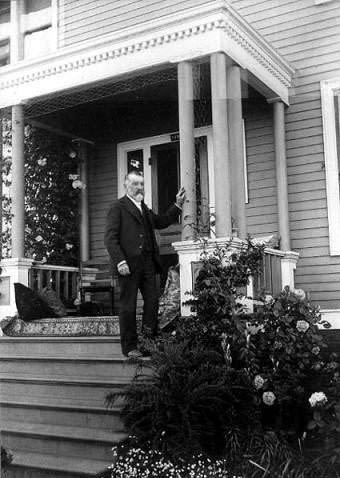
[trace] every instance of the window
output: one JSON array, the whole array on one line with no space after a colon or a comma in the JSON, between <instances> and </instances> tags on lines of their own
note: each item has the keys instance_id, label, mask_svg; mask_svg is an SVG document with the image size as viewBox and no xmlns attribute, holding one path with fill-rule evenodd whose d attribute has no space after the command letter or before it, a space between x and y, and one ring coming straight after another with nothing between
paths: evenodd
<instances>
[{"instance_id":1,"label":"window","mask_svg":"<svg viewBox=\"0 0 340 478\"><path fill-rule=\"evenodd\" d=\"M24 59L34 58L46 54L54 49L55 45L55 15L52 13L55 2L54 0L26 0L25 5L25 9L23 17L24 45Z\"/></svg>"},{"instance_id":2,"label":"window","mask_svg":"<svg viewBox=\"0 0 340 478\"><path fill-rule=\"evenodd\" d=\"M340 78L336 78L338 79L322 81L321 86L322 111L323 121L324 146L326 181L328 217L329 227L330 255L340 255L340 191L339 193L340 183L339 173L340 155L340 117L339 113L340 109Z\"/></svg>"},{"instance_id":3,"label":"window","mask_svg":"<svg viewBox=\"0 0 340 478\"><path fill-rule=\"evenodd\" d=\"M10 56L10 0L0 2L0 67L8 64Z\"/></svg>"}]
</instances>

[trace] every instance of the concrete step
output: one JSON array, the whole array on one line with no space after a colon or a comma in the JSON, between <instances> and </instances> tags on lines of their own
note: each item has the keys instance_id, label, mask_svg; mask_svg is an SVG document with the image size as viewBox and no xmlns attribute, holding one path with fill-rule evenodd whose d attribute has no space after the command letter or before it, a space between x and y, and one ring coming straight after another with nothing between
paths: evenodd
<instances>
[{"instance_id":1,"label":"concrete step","mask_svg":"<svg viewBox=\"0 0 340 478\"><path fill-rule=\"evenodd\" d=\"M0 377L15 376L18 372L21 375L45 377L52 378L94 378L98 379L103 378L119 378L132 379L136 372L136 365L132 364L125 358L103 358L101 357L67 358L51 356L41 357L37 357L28 355L24 356L15 356L7 357L2 355L0 358Z\"/></svg>"},{"instance_id":2,"label":"concrete step","mask_svg":"<svg viewBox=\"0 0 340 478\"><path fill-rule=\"evenodd\" d=\"M46 424L67 426L71 424L76 427L93 428L111 431L120 432L124 430L123 424L120 417L120 408L116 407L112 409L108 409L104 407L75 406L61 406L51 400L50 399L49 404L33 403L25 401L17 402L4 401L0 402L1 420L10 421L19 421L22 423Z\"/></svg>"},{"instance_id":3,"label":"concrete step","mask_svg":"<svg viewBox=\"0 0 340 478\"><path fill-rule=\"evenodd\" d=\"M35 453L39 450L40 455L52 455L62 457L76 457L110 462L112 459L112 446L128 436L123 432L112 432L107 430L95 429L85 429L81 427L44 424L23 423L18 421L9 421L1 420L1 442L4 447L10 450L15 455L17 451Z\"/></svg>"},{"instance_id":4,"label":"concrete step","mask_svg":"<svg viewBox=\"0 0 340 478\"><path fill-rule=\"evenodd\" d=\"M83 458L81 460L77 457L58 457L54 455L45 455L43 456L38 453L33 453L17 451L10 467L6 474L6 478L85 478L94 478L98 473L106 468L112 461L91 460Z\"/></svg>"},{"instance_id":5,"label":"concrete step","mask_svg":"<svg viewBox=\"0 0 340 478\"><path fill-rule=\"evenodd\" d=\"M104 336L92 337L10 337L2 336L0 339L0 355L8 357L23 357L27 355L39 357L45 357L50 355L53 350L53 356L57 357L72 358L93 357L112 358L114 357L123 358L121 350L119 337L108 337Z\"/></svg>"},{"instance_id":6,"label":"concrete step","mask_svg":"<svg viewBox=\"0 0 340 478\"><path fill-rule=\"evenodd\" d=\"M17 401L18 397L22 397L34 404L48 405L52 401L61 406L65 405L76 407L82 406L101 407L105 406L106 395L111 391L124 391L124 388L131 380L122 378L118 380L108 379L95 380L58 378L27 377L18 374L11 377L0 377L0 401Z\"/></svg>"}]
</instances>

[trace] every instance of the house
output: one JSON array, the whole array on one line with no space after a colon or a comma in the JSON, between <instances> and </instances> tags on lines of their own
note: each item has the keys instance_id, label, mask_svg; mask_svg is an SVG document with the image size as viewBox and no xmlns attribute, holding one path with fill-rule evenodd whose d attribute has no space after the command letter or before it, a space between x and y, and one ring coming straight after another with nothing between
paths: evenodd
<instances>
[{"instance_id":1,"label":"house","mask_svg":"<svg viewBox=\"0 0 340 478\"><path fill-rule=\"evenodd\" d=\"M305 289L330 319L338 321L340 309L340 211L338 175L339 110L338 105L339 77L338 27L340 8L338 0L265 1L239 0L184 0L134 1L2 0L0 15L0 108L13 117L13 234L13 258L4 262L1 303L2 315L13 311L12 281L28 282L28 272L35 266L30 258L24 258L23 171L23 130L25 121L74 138L84 159L81 174L88 187L82 194L82 259L107 257L102 240L106 212L111 201L122 193L123 176L133 167L144 171L148 204L161 212L168 204L180 182L186 187L187 195L182 224L176 224L159 237L165 264L180 260L183 293L192 286L192 263L199 259L200 247L194 242L197 219L215 217L214 236L219 242L227 238L263 237L277 232L280 236L281 284Z\"/></svg>"},{"instance_id":2,"label":"house","mask_svg":"<svg viewBox=\"0 0 340 478\"><path fill-rule=\"evenodd\" d=\"M107 260L103 239L106 212L111 202L123 193L124 175L133 168L144 172L147 204L162 212L173 199L180 183L188 193L181 221L158 235L164 265L180 262L182 298L192 286L196 266L202 251L202 241L197 241L197 233L208 238L205 247L223 244L232 237L232 245L238 249L248 234L257 239L279 234L280 248L267 250L267 273L272 291L287 285L305 290L335 327L340 325L340 209L339 185L340 1L336 0L78 0L0 0L0 106L2 114L12 116L12 258L2 261L0 316L14 314L13 282L32 283L32 276L54 278L59 289L72 293L78 269L38 263L24 254L24 122L70 138L81 159L80 180L87 185L81 192L81 260ZM73 388L73 408L68 404L63 418L68 421L72 411L89 410L73 381L67 383ZM34 344L40 355L56 346L52 340ZM81 346L70 341L76 350L95 350L94 344L84 340ZM49 401L34 417L47 416L52 406ZM2 403L14 418L19 405ZM11 344L2 339L2 355L10 353ZM61 354L68 350L66 342L58 345ZM36 438L43 431L27 429ZM34 459L27 452L22 462ZM58 407L66 406L62 395ZM105 353L110 354L110 345L106 343ZM35 377L37 390L42 382ZM13 387L13 393L23 390ZM7 433L17 433L9 427Z\"/></svg>"}]
</instances>

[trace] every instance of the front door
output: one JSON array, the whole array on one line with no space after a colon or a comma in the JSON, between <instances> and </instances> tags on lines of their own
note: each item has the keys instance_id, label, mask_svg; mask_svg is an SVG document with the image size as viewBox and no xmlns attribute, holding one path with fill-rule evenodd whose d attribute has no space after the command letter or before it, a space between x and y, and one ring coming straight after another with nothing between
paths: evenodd
<instances>
[{"instance_id":1,"label":"front door","mask_svg":"<svg viewBox=\"0 0 340 478\"><path fill-rule=\"evenodd\" d=\"M151 147L151 166L152 188L152 207L153 211L159 214L164 214L168 209L176 201L176 194L179 188L180 179L179 142L170 142L163 144L155 145ZM171 245L174 241L180 241L181 233L180 219L177 222L164 230L160 230L157 232L160 249L162 255L174 254L174 250Z\"/></svg>"}]
</instances>

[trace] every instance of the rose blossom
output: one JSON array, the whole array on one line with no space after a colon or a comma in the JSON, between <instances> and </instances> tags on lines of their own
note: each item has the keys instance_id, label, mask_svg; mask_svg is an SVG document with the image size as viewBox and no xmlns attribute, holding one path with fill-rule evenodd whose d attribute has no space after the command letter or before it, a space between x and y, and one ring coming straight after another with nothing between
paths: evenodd
<instances>
[{"instance_id":1,"label":"rose blossom","mask_svg":"<svg viewBox=\"0 0 340 478\"><path fill-rule=\"evenodd\" d=\"M300 332L306 332L309 328L309 323L307 321L303 320L298 320L296 326L297 330Z\"/></svg>"},{"instance_id":2,"label":"rose blossom","mask_svg":"<svg viewBox=\"0 0 340 478\"><path fill-rule=\"evenodd\" d=\"M318 355L320 351L320 347L316 346L314 346L311 351L313 351L311 352L315 355Z\"/></svg>"},{"instance_id":3,"label":"rose blossom","mask_svg":"<svg viewBox=\"0 0 340 478\"><path fill-rule=\"evenodd\" d=\"M293 294L301 300L304 300L306 298L306 294L304 290L302 289L295 289L291 292L293 292Z\"/></svg>"},{"instance_id":4,"label":"rose blossom","mask_svg":"<svg viewBox=\"0 0 340 478\"><path fill-rule=\"evenodd\" d=\"M38 163L39 166L46 166L47 163L47 159L45 158L41 158L43 159L38 159L37 163Z\"/></svg>"},{"instance_id":5,"label":"rose blossom","mask_svg":"<svg viewBox=\"0 0 340 478\"><path fill-rule=\"evenodd\" d=\"M262 399L265 404L269 406L273 405L276 399L276 397L274 393L270 391L266 391L268 392L264 392L262 396Z\"/></svg>"},{"instance_id":6,"label":"rose blossom","mask_svg":"<svg viewBox=\"0 0 340 478\"><path fill-rule=\"evenodd\" d=\"M39 236L36 236L35 240L38 242L41 242L43 239L41 235L37 235Z\"/></svg>"},{"instance_id":7,"label":"rose blossom","mask_svg":"<svg viewBox=\"0 0 340 478\"><path fill-rule=\"evenodd\" d=\"M256 375L254 379L254 385L257 390L261 389L263 386L265 382L265 381L262 376L258 375Z\"/></svg>"},{"instance_id":8,"label":"rose blossom","mask_svg":"<svg viewBox=\"0 0 340 478\"><path fill-rule=\"evenodd\" d=\"M323 392L314 392L311 396L310 395L309 402L312 408L313 407L325 405L328 400L326 396Z\"/></svg>"}]
</instances>

